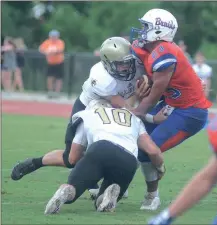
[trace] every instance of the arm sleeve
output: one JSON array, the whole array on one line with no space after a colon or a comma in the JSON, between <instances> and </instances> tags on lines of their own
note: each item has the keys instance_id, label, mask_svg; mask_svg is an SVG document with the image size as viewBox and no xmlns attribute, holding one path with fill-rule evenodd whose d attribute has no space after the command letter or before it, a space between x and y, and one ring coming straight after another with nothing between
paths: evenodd
<instances>
[{"instance_id":1,"label":"arm sleeve","mask_svg":"<svg viewBox=\"0 0 217 225\"><path fill-rule=\"evenodd\" d=\"M153 61L152 66L152 72L161 72L170 67L171 65L176 64L177 64L177 59L173 54L167 53L165 54L164 54L159 57L155 60Z\"/></svg>"},{"instance_id":2,"label":"arm sleeve","mask_svg":"<svg viewBox=\"0 0 217 225\"><path fill-rule=\"evenodd\" d=\"M143 134L147 134L147 132L145 127L142 121L140 120L139 132L139 136Z\"/></svg>"},{"instance_id":3,"label":"arm sleeve","mask_svg":"<svg viewBox=\"0 0 217 225\"><path fill-rule=\"evenodd\" d=\"M79 144L86 147L87 145L87 139L86 134L84 128L84 124L82 121L78 126L76 130L76 133L74 139L73 138L73 143Z\"/></svg>"}]
</instances>

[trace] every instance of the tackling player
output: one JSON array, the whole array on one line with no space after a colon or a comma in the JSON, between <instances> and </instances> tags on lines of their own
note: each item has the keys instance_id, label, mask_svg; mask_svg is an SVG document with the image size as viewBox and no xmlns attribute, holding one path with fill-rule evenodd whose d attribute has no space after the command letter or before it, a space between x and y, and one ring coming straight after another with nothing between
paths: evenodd
<instances>
[{"instance_id":1,"label":"tackling player","mask_svg":"<svg viewBox=\"0 0 217 225\"><path fill-rule=\"evenodd\" d=\"M153 115L160 111L167 105L170 114L167 119L159 125L150 123L146 123L146 128L152 139L163 152L176 146L188 138L194 135L202 129L206 123L208 114L208 108L212 105L206 98L204 94L200 79L198 77L182 51L173 41L175 35L178 28L178 24L176 18L168 11L161 9L152 9L145 14L140 20L143 29L132 28L132 33L138 33L138 38L132 43L133 52L140 62L145 68L148 76L152 79L153 83L150 94L144 98L134 112L138 114L145 114L148 112ZM144 171L148 187L148 192L140 209L156 210L160 204L160 199L158 193L158 182L155 175L148 178ZM141 163L142 170L147 171L147 167L151 170L147 157L143 152L139 152L139 159ZM166 99L159 104L157 103L163 94ZM149 117L150 122L153 122L152 117Z\"/></svg>"},{"instance_id":2,"label":"tackling player","mask_svg":"<svg viewBox=\"0 0 217 225\"><path fill-rule=\"evenodd\" d=\"M144 67L138 66L134 57L131 53L131 44L126 39L119 37L113 37L104 41L100 49L100 53L101 61L91 68L89 77L84 83L82 92L78 99L76 100L72 110L72 115L79 111L84 110L86 106L91 100L96 99L104 98L110 101L113 106L120 107L124 107L131 108L126 101L137 92L136 83L137 79L144 74ZM71 148L73 132L71 128L71 118L66 133L65 142L66 144L65 151L61 150L54 150L41 157L35 158L31 158L17 164L13 169L11 176L13 180L19 180L24 176L44 166L60 166L72 168L77 159L78 158L70 158L71 149L76 148L76 147ZM140 92L141 91L140 95L145 96L148 91L143 82ZM165 117L160 114L155 116L155 122L160 120ZM75 154L74 150L71 154ZM144 86L144 92L142 91ZM96 186L91 188L97 188Z\"/></svg>"},{"instance_id":3,"label":"tackling player","mask_svg":"<svg viewBox=\"0 0 217 225\"><path fill-rule=\"evenodd\" d=\"M187 185L177 198L167 209L162 212L157 216L149 221L149 225L168 225L172 223L176 218L180 216L186 211L191 208L201 199L206 195L207 195L217 182L217 115L210 123L208 126L208 134L209 140L214 151L214 155L211 159L207 166L197 173L193 178ZM213 220L213 224L217 225L217 217Z\"/></svg>"},{"instance_id":4,"label":"tackling player","mask_svg":"<svg viewBox=\"0 0 217 225\"><path fill-rule=\"evenodd\" d=\"M159 179L165 172L162 155L160 150L152 141L146 131L142 121L126 109L112 108L110 104L104 100L92 100L85 110L77 113L72 118L72 126L76 126L76 134L73 142L87 147L84 157L79 161L71 172L68 178L68 183L60 186L60 187L48 203L46 207L45 214L53 214L59 211L63 204L73 202L82 195L87 188L96 183L103 178L103 181L98 194L96 202L96 207L98 211L112 211L116 208L116 203L123 196L134 176L138 167L137 163L138 147L148 154L158 175ZM80 149L82 155L84 147Z\"/></svg>"}]
</instances>

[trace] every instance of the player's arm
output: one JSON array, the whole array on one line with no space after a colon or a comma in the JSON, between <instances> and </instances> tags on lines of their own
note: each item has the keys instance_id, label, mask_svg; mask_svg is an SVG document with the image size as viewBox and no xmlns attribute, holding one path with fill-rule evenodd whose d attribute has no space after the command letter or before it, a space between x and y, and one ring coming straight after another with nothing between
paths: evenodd
<instances>
[{"instance_id":1,"label":"player's arm","mask_svg":"<svg viewBox=\"0 0 217 225\"><path fill-rule=\"evenodd\" d=\"M176 200L174 200L172 204L169 207L169 208L160 213L160 214L149 221L149 225L160 225L169 224L177 217L181 215L186 211L192 207L200 200L207 195L217 182L217 158L215 155L210 161L208 165L195 175L179 195Z\"/></svg>"},{"instance_id":2,"label":"player's arm","mask_svg":"<svg viewBox=\"0 0 217 225\"><path fill-rule=\"evenodd\" d=\"M124 98L118 94L116 84L117 86L117 84L114 78L110 78L107 83L105 80L97 80L96 83L97 84L92 87L92 92L97 95L109 101L114 108L124 108L124 107L130 110L131 108L130 106Z\"/></svg>"},{"instance_id":3,"label":"player's arm","mask_svg":"<svg viewBox=\"0 0 217 225\"><path fill-rule=\"evenodd\" d=\"M69 163L72 165L74 165L83 157L85 149L86 149L87 145L87 139L86 134L84 129L84 125L82 121L78 126L76 130L75 136L72 143L70 152L69 157Z\"/></svg>"},{"instance_id":4,"label":"player's arm","mask_svg":"<svg viewBox=\"0 0 217 225\"><path fill-rule=\"evenodd\" d=\"M135 111L139 113L146 114L149 108L150 108L156 104L160 99L168 87L171 78L175 70L177 62L177 60L176 56L170 53L168 53L164 50L164 46L159 46L159 49L154 51L161 51L159 52L165 51L165 52L155 59L154 52L150 55L148 60L149 60L152 66L151 65L152 75L153 73L152 78L153 84L149 95L143 99Z\"/></svg>"},{"instance_id":5,"label":"player's arm","mask_svg":"<svg viewBox=\"0 0 217 225\"><path fill-rule=\"evenodd\" d=\"M142 113L147 113L148 110L153 106L157 104L157 103L160 99L167 88L174 71L175 67L175 63L164 70L160 72L157 72L159 71L153 73L153 85L151 89L150 94L142 100L138 107L137 107L135 111L144 114Z\"/></svg>"},{"instance_id":6,"label":"player's arm","mask_svg":"<svg viewBox=\"0 0 217 225\"><path fill-rule=\"evenodd\" d=\"M169 212L171 217L175 217L179 216L194 205L207 194L209 193L209 192L216 183L217 181L217 157L213 156L208 165L195 175L191 181L190 182L183 190L179 195L175 201L169 206ZM195 187L199 187L200 188L195 188Z\"/></svg>"},{"instance_id":7,"label":"player's arm","mask_svg":"<svg viewBox=\"0 0 217 225\"><path fill-rule=\"evenodd\" d=\"M63 53L65 48L65 45L63 41L60 41L57 46L57 48L54 53L56 54Z\"/></svg>"},{"instance_id":8,"label":"player's arm","mask_svg":"<svg viewBox=\"0 0 217 225\"><path fill-rule=\"evenodd\" d=\"M159 173L163 175L165 173L165 169L163 157L161 151L158 147L152 140L148 134L147 134L145 130L144 125L143 126L141 121L140 131L140 135L138 139L138 145L139 149L143 151L148 154L151 161L154 166L155 166Z\"/></svg>"}]
</instances>

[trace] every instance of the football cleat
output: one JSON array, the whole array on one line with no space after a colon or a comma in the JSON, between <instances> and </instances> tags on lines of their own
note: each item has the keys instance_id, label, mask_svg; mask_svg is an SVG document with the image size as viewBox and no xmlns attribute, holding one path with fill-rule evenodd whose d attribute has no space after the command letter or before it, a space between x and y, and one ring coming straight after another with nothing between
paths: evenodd
<instances>
[{"instance_id":1,"label":"football cleat","mask_svg":"<svg viewBox=\"0 0 217 225\"><path fill-rule=\"evenodd\" d=\"M140 210L150 210L152 211L157 210L160 205L160 198L158 197L153 196L151 193L147 193L145 196L145 197L140 208Z\"/></svg>"},{"instance_id":2,"label":"football cleat","mask_svg":"<svg viewBox=\"0 0 217 225\"><path fill-rule=\"evenodd\" d=\"M53 196L50 200L46 206L46 208L44 214L46 215L51 214L55 214L59 212L61 207L65 202L70 201L74 199L76 193L75 188L71 185L61 185L60 187Z\"/></svg>"},{"instance_id":3,"label":"football cleat","mask_svg":"<svg viewBox=\"0 0 217 225\"><path fill-rule=\"evenodd\" d=\"M90 194L91 199L94 200L95 200L98 194L99 190L99 188L97 189L90 189L88 190Z\"/></svg>"},{"instance_id":4,"label":"football cleat","mask_svg":"<svg viewBox=\"0 0 217 225\"><path fill-rule=\"evenodd\" d=\"M97 211L100 212L112 212L114 211L116 207L117 201L120 191L120 186L116 184L112 184L105 190L101 204L98 206Z\"/></svg>"},{"instance_id":5,"label":"football cleat","mask_svg":"<svg viewBox=\"0 0 217 225\"><path fill-rule=\"evenodd\" d=\"M17 164L13 169L11 174L11 178L14 180L19 180L24 176L36 170L36 168L34 164L33 163L33 159L29 158L31 159L26 159L26 160Z\"/></svg>"}]
</instances>

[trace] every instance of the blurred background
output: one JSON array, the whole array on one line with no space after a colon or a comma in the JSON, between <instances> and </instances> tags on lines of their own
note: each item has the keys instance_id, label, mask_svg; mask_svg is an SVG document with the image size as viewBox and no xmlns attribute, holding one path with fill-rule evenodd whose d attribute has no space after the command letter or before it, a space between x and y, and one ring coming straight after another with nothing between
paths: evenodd
<instances>
[{"instance_id":1,"label":"blurred background","mask_svg":"<svg viewBox=\"0 0 217 225\"><path fill-rule=\"evenodd\" d=\"M79 1L67 2L41 1L4 1L1 8L2 12L1 53L2 84L3 90L9 93L19 92L26 93L36 92L43 93L47 93L49 88L47 77L47 70L48 62L47 55L43 53L40 49L45 40L49 40L53 34L65 44L63 64L62 76L56 77L60 82L57 89L52 90L68 96L78 95L81 90L81 86L89 74L89 70L93 64L99 61L98 52L98 48L105 39L111 36L120 36L128 38L132 26L137 27L141 27L137 19L141 17L151 8L162 8L168 10L177 18L179 26L175 41L183 50L191 63L196 72L208 85L206 93L210 100L214 101L217 96L217 16L217 2L211 2L114 2L91 2L87 1L83 2Z\"/></svg>"}]
</instances>

